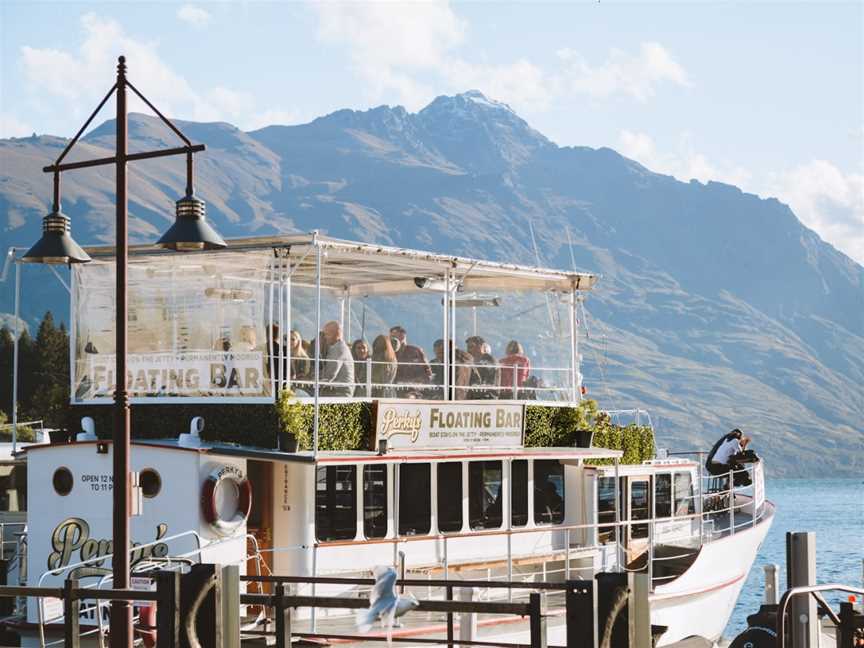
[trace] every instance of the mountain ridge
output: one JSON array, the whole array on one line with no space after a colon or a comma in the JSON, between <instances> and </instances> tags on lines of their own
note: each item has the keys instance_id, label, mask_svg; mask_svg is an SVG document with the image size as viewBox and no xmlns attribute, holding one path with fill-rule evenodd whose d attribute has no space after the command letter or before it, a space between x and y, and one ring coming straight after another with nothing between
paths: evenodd
<instances>
[{"instance_id":1,"label":"mountain ridge","mask_svg":"<svg viewBox=\"0 0 864 648\"><path fill-rule=\"evenodd\" d=\"M319 229L338 237L533 264L532 227L546 266L587 268L605 277L588 303L596 337L586 339L585 375L603 406L653 404L659 416L661 441L702 444L744 421L780 429L763 440L775 474L818 473L826 462L839 474L857 474L864 465L861 423L864 415L864 269L806 228L786 205L720 182L685 182L655 172L607 147L557 146L506 106L473 91L450 97L439 97L414 114L401 107L380 106L364 111L339 110L302 125L264 127L247 133L225 122L201 123L177 121L184 133L209 147L196 163L197 191L208 203L208 215L225 238ZM45 136L0 141L0 209L4 215L3 243L26 246L36 240L50 193L50 182L40 169L58 154L64 139ZM152 241L168 226L185 183L183 163L164 159L135 163L130 180L131 235L136 242ZM113 176L88 170L64 175L64 211L72 217L74 237L81 243L110 243L113 235ZM130 150L176 145L176 137L154 118L134 114L130 118ZM86 135L70 156L110 156L114 121L108 120ZM34 295L54 302L63 296L40 285ZM838 450L827 460L811 440Z\"/></svg>"}]
</instances>

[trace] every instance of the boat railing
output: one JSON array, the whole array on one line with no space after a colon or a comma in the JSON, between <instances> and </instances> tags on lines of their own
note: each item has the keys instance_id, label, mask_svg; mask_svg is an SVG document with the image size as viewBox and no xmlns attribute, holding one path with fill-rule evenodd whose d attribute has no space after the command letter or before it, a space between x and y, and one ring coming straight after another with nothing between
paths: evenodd
<instances>
[{"instance_id":1,"label":"boat railing","mask_svg":"<svg viewBox=\"0 0 864 648\"><path fill-rule=\"evenodd\" d=\"M393 366L392 362L367 359L354 361L355 381L341 382L319 380L319 396L330 396L359 399L386 398L402 398L411 399L420 397L432 400L462 400L479 399L569 401L578 398L573 385L571 367L533 366L528 370L516 365L501 363L449 363L449 367L454 373L448 378L446 387L437 361L425 362L398 362L397 368L411 367L412 379L386 382L373 381L373 372L376 366ZM312 375L292 376L289 371L289 378L279 380L277 386L280 391L291 389L299 399L314 397L315 381ZM291 361L313 359L294 356ZM418 380L417 374L427 378Z\"/></svg>"},{"instance_id":2,"label":"boat railing","mask_svg":"<svg viewBox=\"0 0 864 648\"><path fill-rule=\"evenodd\" d=\"M678 574L655 575L657 568L687 557L689 553L656 556L656 547L689 545L697 551L702 545L755 526L765 516L764 479L761 461L753 462L719 475L703 474L703 452L682 452L669 455L695 455L699 457L697 487L692 495L676 495L676 501L693 500L692 515L657 518L656 512L656 497L653 501L655 509L651 519L638 522L648 527L647 556L647 568L652 586L676 579ZM663 527L676 525L685 520L695 520L696 527L683 535L670 537L662 532ZM736 513L745 512L750 511L740 522L736 520ZM631 571L641 571L640 567Z\"/></svg>"}]
</instances>

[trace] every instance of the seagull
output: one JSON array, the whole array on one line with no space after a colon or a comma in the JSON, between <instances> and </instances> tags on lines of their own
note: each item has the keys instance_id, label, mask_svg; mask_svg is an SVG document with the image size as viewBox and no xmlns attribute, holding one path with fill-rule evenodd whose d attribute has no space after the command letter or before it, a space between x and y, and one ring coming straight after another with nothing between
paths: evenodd
<instances>
[{"instance_id":1,"label":"seagull","mask_svg":"<svg viewBox=\"0 0 864 648\"><path fill-rule=\"evenodd\" d=\"M392 642L392 630L395 619L400 617L419 606L419 602L413 594L397 595L395 587L397 576L396 570L389 566L378 566L373 571L375 582L370 595L370 608L357 614L357 623L360 633L368 633L376 620L380 619L383 627L387 630L388 647Z\"/></svg>"}]
</instances>

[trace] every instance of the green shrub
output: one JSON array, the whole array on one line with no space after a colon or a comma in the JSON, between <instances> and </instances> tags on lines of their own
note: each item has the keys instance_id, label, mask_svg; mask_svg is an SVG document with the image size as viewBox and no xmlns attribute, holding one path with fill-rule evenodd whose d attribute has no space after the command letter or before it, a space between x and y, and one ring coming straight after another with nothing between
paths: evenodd
<instances>
[{"instance_id":1,"label":"green shrub","mask_svg":"<svg viewBox=\"0 0 864 648\"><path fill-rule=\"evenodd\" d=\"M206 424L201 438L210 441L232 442L255 447L276 448L278 431L283 430L295 435L299 449L311 449L314 420L313 405L298 401L291 392L285 391L275 405L227 404L198 405L168 404L132 406L132 437L145 439L176 438L180 433L188 432L191 419L195 416L203 416ZM528 405L525 412L525 447L572 447L578 430L588 430L594 433L593 446L625 451L621 463L639 463L654 456L653 430L646 426L618 426L590 399L575 407ZM319 450L374 450L374 425L371 402L348 403L328 403L320 405ZM113 408L109 404L71 407L74 419L69 428L78 432L80 416L90 416L95 419L98 437L111 438ZM593 460L593 464L609 464L611 460ZM19 439L24 440L19 427Z\"/></svg>"}]
</instances>

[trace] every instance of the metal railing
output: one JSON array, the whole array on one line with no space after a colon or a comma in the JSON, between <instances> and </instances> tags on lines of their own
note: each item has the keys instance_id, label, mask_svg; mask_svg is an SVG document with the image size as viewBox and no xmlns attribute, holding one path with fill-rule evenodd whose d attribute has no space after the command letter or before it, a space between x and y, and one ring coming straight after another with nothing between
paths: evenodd
<instances>
[{"instance_id":1,"label":"metal railing","mask_svg":"<svg viewBox=\"0 0 864 648\"><path fill-rule=\"evenodd\" d=\"M291 589L294 584L314 585L329 585L372 586L376 582L370 578L317 577L305 576L269 576L263 577L245 576L240 579L249 582L267 582L275 584L273 594L247 594L239 596L242 604L265 605L274 608L275 630L245 631L249 635L274 636L276 648L290 648L292 637L304 639L327 639L343 641L383 641L415 644L477 646L497 646L505 648L548 648L546 641L546 611L542 591L567 591L573 584L561 583L532 583L527 603L462 600L453 600L454 589L525 589L527 584L519 582L453 580L397 579L396 587L436 587L446 591L445 599L420 599L415 612L437 612L446 614L446 639L365 635L324 632L295 632L292 628L292 608L303 607L351 610L368 609L368 600L356 597L333 597L296 595ZM527 617L529 621L530 644L482 641L455 637L454 614L485 614Z\"/></svg>"},{"instance_id":2,"label":"metal railing","mask_svg":"<svg viewBox=\"0 0 864 648\"><path fill-rule=\"evenodd\" d=\"M842 592L850 594L864 595L864 589L836 583L831 583L822 585L800 586L789 589L783 594L779 602L777 616L777 636L776 647L785 648L787 632L786 625L786 611L791 598L804 594L809 594L815 597L818 603L829 613L829 617L838 629L842 629L847 624L830 609L819 594L820 592L833 591ZM842 642L839 636L837 646L847 645L852 647L852 641Z\"/></svg>"},{"instance_id":3,"label":"metal railing","mask_svg":"<svg viewBox=\"0 0 864 648\"><path fill-rule=\"evenodd\" d=\"M367 360L353 360L355 380L350 382L318 381L321 396L327 397L361 399L384 398L414 398L421 397L433 400L465 400L477 398L497 400L548 400L554 402L568 401L572 400L573 386L571 380L572 369L568 367L554 367L532 366L530 376L520 378L521 368L515 365L496 363L450 363L449 367L454 370L478 371L479 382L472 381L462 384L451 375L446 386L434 376L433 368L440 362L397 362ZM419 373L428 375L428 380L419 382L405 381L375 382L372 378L374 365L396 367L416 367ZM298 394L299 398L311 397L316 383L312 374L281 378L277 383L278 389L294 389L298 386L309 395ZM295 356L291 360L303 360L313 364L315 359ZM358 379L357 368L363 366L365 375L362 380ZM511 378L504 383L502 379L503 372L510 372ZM334 388L349 393L336 395ZM551 378L552 384L546 384L543 378ZM285 364L291 366L286 357ZM322 360L323 366L328 360Z\"/></svg>"}]
</instances>

